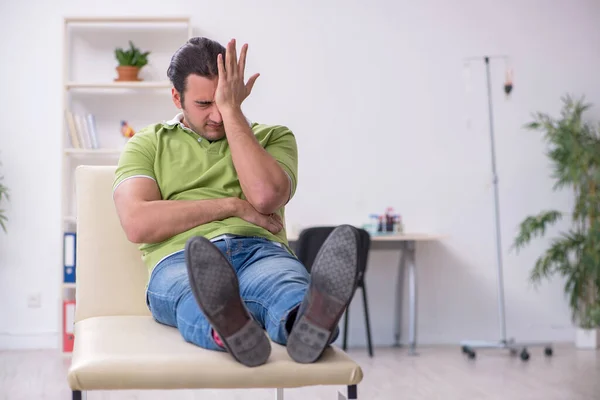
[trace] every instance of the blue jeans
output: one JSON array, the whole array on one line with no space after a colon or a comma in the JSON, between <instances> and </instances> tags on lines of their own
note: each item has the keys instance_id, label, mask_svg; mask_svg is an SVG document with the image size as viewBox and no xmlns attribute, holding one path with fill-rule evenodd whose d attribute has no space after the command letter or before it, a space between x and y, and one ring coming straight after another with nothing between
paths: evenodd
<instances>
[{"instance_id":1,"label":"blue jeans","mask_svg":"<svg viewBox=\"0 0 600 400\"><path fill-rule=\"evenodd\" d=\"M283 345L287 343L288 332L286 326L288 315L300 305L309 286L310 276L301 262L284 248L263 238L249 237L236 237L222 239L214 243L230 262L237 274L242 298L250 314L266 331L272 341ZM186 268L184 252L180 251L159 262L152 272L147 291L148 306L155 320L160 323L178 328L184 339L201 347L214 350L225 350L216 344L212 335L212 327L200 309L191 291ZM337 329L331 342L335 341L339 333Z\"/></svg>"}]
</instances>

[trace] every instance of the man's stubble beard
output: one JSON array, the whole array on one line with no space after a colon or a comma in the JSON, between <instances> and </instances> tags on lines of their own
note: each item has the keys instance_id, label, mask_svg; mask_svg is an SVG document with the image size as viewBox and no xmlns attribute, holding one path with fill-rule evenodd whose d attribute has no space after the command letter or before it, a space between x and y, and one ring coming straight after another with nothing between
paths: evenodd
<instances>
[{"instance_id":1,"label":"man's stubble beard","mask_svg":"<svg viewBox=\"0 0 600 400\"><path fill-rule=\"evenodd\" d=\"M225 132L222 132L219 137L215 138L213 138L209 137L205 131L191 123L189 119L185 110L182 110L184 115L184 125L188 126L189 128L201 137L206 140L210 141L214 141L219 140L225 137Z\"/></svg>"}]
</instances>

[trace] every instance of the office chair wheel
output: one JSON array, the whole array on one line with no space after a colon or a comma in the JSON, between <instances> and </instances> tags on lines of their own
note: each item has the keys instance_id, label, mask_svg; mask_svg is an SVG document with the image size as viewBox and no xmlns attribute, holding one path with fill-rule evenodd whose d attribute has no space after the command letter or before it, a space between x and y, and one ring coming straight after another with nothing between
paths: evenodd
<instances>
[{"instance_id":1,"label":"office chair wheel","mask_svg":"<svg viewBox=\"0 0 600 400\"><path fill-rule=\"evenodd\" d=\"M528 353L526 348L524 348L520 354L520 356L521 360L526 361L528 361L530 357L529 353Z\"/></svg>"},{"instance_id":2,"label":"office chair wheel","mask_svg":"<svg viewBox=\"0 0 600 400\"><path fill-rule=\"evenodd\" d=\"M473 359L477 356L476 355L475 351L467 346L463 346L462 348L462 352L467 355L469 359Z\"/></svg>"},{"instance_id":3,"label":"office chair wheel","mask_svg":"<svg viewBox=\"0 0 600 400\"><path fill-rule=\"evenodd\" d=\"M553 354L553 349L550 347L546 347L545 350L545 355L548 356L552 356Z\"/></svg>"},{"instance_id":4,"label":"office chair wheel","mask_svg":"<svg viewBox=\"0 0 600 400\"><path fill-rule=\"evenodd\" d=\"M509 351L511 356L516 356L518 353L517 349L513 348L510 348Z\"/></svg>"}]
</instances>

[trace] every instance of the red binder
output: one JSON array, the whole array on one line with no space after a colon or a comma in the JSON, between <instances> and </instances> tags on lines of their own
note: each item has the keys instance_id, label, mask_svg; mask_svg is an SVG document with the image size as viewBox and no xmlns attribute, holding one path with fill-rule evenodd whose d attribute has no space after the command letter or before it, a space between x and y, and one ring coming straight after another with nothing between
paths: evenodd
<instances>
[{"instance_id":1,"label":"red binder","mask_svg":"<svg viewBox=\"0 0 600 400\"><path fill-rule=\"evenodd\" d=\"M75 305L75 300L64 300L63 303L63 352L73 352L74 336L74 331Z\"/></svg>"}]
</instances>

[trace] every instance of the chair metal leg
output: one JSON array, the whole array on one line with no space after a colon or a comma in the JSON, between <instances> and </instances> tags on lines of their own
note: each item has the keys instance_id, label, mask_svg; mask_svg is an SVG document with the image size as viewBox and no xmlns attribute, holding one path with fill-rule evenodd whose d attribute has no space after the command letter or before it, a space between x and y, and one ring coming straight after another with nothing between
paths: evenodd
<instances>
[{"instance_id":1,"label":"chair metal leg","mask_svg":"<svg viewBox=\"0 0 600 400\"><path fill-rule=\"evenodd\" d=\"M347 395L348 400L356 400L358 399L357 394L357 385L348 385L348 397Z\"/></svg>"},{"instance_id":2,"label":"chair metal leg","mask_svg":"<svg viewBox=\"0 0 600 400\"><path fill-rule=\"evenodd\" d=\"M85 400L86 398L87 397L85 392L79 391L73 391L72 394L72 399L75 400Z\"/></svg>"},{"instance_id":3,"label":"chair metal leg","mask_svg":"<svg viewBox=\"0 0 600 400\"><path fill-rule=\"evenodd\" d=\"M344 321L344 326L343 343L342 347L345 352L347 349L347 342L348 330L349 312L349 308L347 308L345 312Z\"/></svg>"},{"instance_id":4,"label":"chair metal leg","mask_svg":"<svg viewBox=\"0 0 600 400\"><path fill-rule=\"evenodd\" d=\"M284 389L282 388L277 388L277 395L276 400L284 400Z\"/></svg>"},{"instance_id":5,"label":"chair metal leg","mask_svg":"<svg viewBox=\"0 0 600 400\"><path fill-rule=\"evenodd\" d=\"M369 314L368 306L367 301L366 286L364 282L363 283L362 291L363 297L363 307L365 316L365 320L367 339L368 349L370 357L373 357L373 351L372 347L371 334Z\"/></svg>"}]
</instances>

